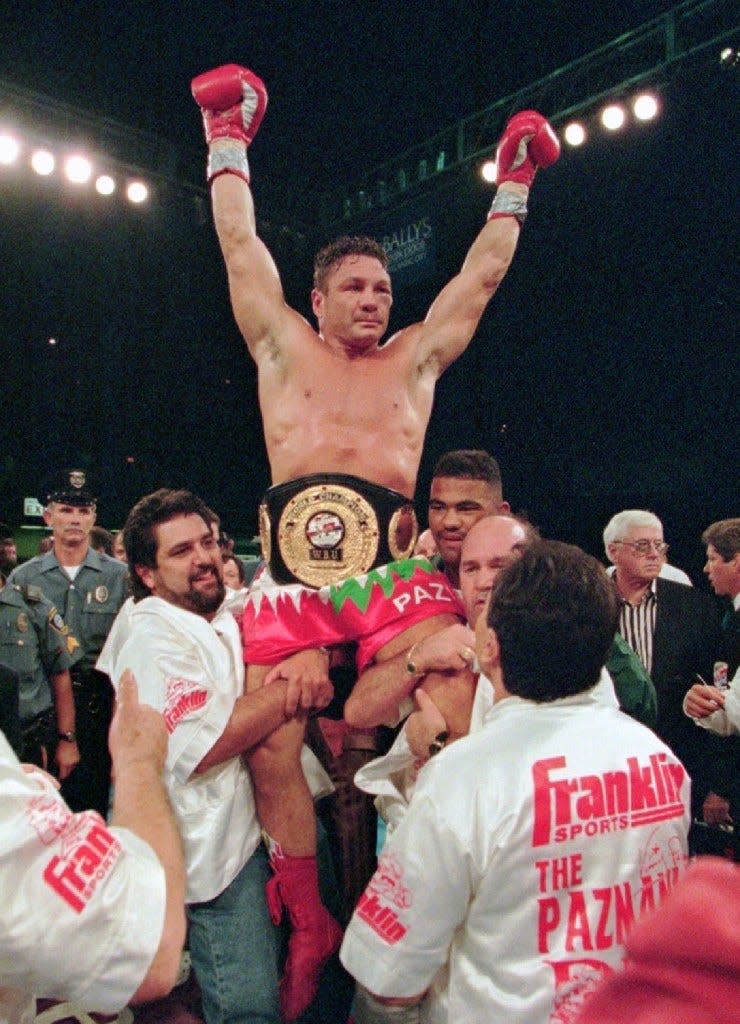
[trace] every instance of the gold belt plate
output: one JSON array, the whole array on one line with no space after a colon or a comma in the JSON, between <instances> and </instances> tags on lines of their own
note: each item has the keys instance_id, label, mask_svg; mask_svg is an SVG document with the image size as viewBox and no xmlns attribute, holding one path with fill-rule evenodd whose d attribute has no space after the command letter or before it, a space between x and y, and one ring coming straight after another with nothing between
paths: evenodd
<instances>
[{"instance_id":1,"label":"gold belt plate","mask_svg":"<svg viewBox=\"0 0 740 1024\"><path fill-rule=\"evenodd\" d=\"M380 539L378 518L370 503L354 490L343 485L322 484L308 487L296 495L287 503L280 516L277 531L277 541L280 553L288 569L305 585L317 588L368 572L376 561Z\"/></svg>"}]
</instances>

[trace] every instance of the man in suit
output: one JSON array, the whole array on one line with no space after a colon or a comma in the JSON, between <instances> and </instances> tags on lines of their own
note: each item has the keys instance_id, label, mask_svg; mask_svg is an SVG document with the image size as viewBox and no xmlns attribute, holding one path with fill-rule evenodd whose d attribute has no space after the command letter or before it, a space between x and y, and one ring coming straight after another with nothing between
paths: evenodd
<instances>
[{"instance_id":1,"label":"man in suit","mask_svg":"<svg viewBox=\"0 0 740 1024\"><path fill-rule=\"evenodd\" d=\"M713 522L701 536L707 550L707 558L704 570L715 593L722 598L729 598L733 605L725 611L722 621L727 661L726 667L718 665L713 677L707 681L713 685L693 684L684 701L684 710L687 715L724 736L723 743L728 753L730 808L733 821L740 821L740 737L714 725L715 712L720 708L731 709L733 697L725 704L729 692L723 686L735 677L740 661L740 517Z\"/></svg>"},{"instance_id":2,"label":"man in suit","mask_svg":"<svg viewBox=\"0 0 740 1024\"><path fill-rule=\"evenodd\" d=\"M653 513L641 510L626 510L615 515L606 526L603 537L606 554L616 568L613 579L620 602L619 631L639 656L653 681L658 696L658 717L656 731L684 763L692 779L692 813L713 826L730 820L728 793L729 777L728 751L718 738L699 731L683 712L682 704L685 693L698 677L712 679L714 662L723 658L724 646L718 616L711 598L696 589L658 577L668 546L664 540L662 523Z\"/></svg>"},{"instance_id":3,"label":"man in suit","mask_svg":"<svg viewBox=\"0 0 740 1024\"><path fill-rule=\"evenodd\" d=\"M708 527L701 536L707 550L707 558L704 570L714 591L718 596L729 598L732 603L732 608L727 610L722 619L722 627L725 639L729 664L729 678L733 677L740 662L740 518L736 517L715 522Z\"/></svg>"}]
</instances>

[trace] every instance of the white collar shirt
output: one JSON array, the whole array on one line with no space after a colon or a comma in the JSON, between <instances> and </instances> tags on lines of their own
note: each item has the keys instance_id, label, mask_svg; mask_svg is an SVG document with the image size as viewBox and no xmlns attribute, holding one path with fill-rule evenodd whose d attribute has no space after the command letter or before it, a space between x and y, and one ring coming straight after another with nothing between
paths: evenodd
<instances>
[{"instance_id":1,"label":"white collar shirt","mask_svg":"<svg viewBox=\"0 0 740 1024\"><path fill-rule=\"evenodd\" d=\"M244 667L238 626L232 614L222 607L211 622L196 614L177 607L154 595L134 604L126 626L128 636L115 657L111 677L116 687L125 668L133 670L139 689L140 699L162 712L170 736L164 777L184 841L187 872L187 902L203 902L214 898L230 884L257 847L260 837L250 776L238 755L197 775L196 768L223 733L244 687Z\"/></svg>"},{"instance_id":2,"label":"white collar shirt","mask_svg":"<svg viewBox=\"0 0 740 1024\"><path fill-rule=\"evenodd\" d=\"M117 1012L141 985L157 950L164 921L166 896L165 873L151 847L125 828L108 827L94 811L73 814L43 772L24 772L5 738L0 733L0 888L3 904L0 919L0 1021L4 1024L24 1024L35 1021L35 996L53 996L107 1013Z\"/></svg>"}]
</instances>

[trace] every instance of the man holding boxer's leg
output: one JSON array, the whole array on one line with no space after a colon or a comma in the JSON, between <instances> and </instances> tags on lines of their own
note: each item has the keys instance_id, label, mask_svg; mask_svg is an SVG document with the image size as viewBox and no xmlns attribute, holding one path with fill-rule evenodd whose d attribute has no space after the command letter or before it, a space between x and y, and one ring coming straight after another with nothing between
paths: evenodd
<instances>
[{"instance_id":1,"label":"man holding boxer's leg","mask_svg":"<svg viewBox=\"0 0 740 1024\"><path fill-rule=\"evenodd\" d=\"M341 239L323 249L316 258L312 302L318 332L285 303L277 267L257 232L246 151L264 116L268 96L261 80L248 69L230 64L196 77L191 88L202 111L209 152L208 170L215 224L228 274L233 312L258 369L260 403L273 482L260 509L264 554L269 567L244 610L244 634L248 689L282 675L277 663L298 651L350 641L358 642L358 669L409 649L418 639L463 615L450 585L427 562L411 559L416 532L412 498L437 379L469 345L484 310L510 266L527 209L528 192L536 172L557 160L560 145L545 118L533 111L521 111L508 123L497 151L499 188L487 221L469 251L459 274L438 294L424 321L401 330L381 347L393 298L383 247L369 239ZM250 758L260 820L272 841L271 899L276 915L284 905L294 926L281 991L285 1018L294 1019L313 998L322 963L338 945L341 931L320 902L316 883L314 815L310 797L297 765L306 721L300 714L255 749Z\"/></svg>"}]
</instances>

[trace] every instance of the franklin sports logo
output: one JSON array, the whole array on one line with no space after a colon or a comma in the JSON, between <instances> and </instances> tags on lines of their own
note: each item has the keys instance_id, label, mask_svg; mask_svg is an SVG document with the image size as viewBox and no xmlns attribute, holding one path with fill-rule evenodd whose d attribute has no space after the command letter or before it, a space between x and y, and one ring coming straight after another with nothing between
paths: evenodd
<instances>
[{"instance_id":1,"label":"franklin sports logo","mask_svg":"<svg viewBox=\"0 0 740 1024\"><path fill-rule=\"evenodd\" d=\"M166 689L166 701L163 713L164 720L167 730L171 734L178 723L189 714L205 706L208 696L207 690L197 682L180 677L168 676L165 681Z\"/></svg>"},{"instance_id":2,"label":"franklin sports logo","mask_svg":"<svg viewBox=\"0 0 740 1024\"><path fill-rule=\"evenodd\" d=\"M581 836L590 836L658 823L683 816L684 808L680 793L686 774L679 762L669 760L665 753L649 755L648 763L641 765L637 757L626 758L626 769L606 772L601 775L568 776L565 770L568 762L564 756L540 760L532 765L532 775L534 786L534 820L532 846L536 847L565 841Z\"/></svg>"},{"instance_id":3,"label":"franklin sports logo","mask_svg":"<svg viewBox=\"0 0 740 1024\"><path fill-rule=\"evenodd\" d=\"M397 912L408 909L412 904L411 893L403 883L403 870L396 857L385 853L379 859L376 871L356 907L357 916L363 920L389 945L394 945L405 935L408 929L401 921Z\"/></svg>"},{"instance_id":4,"label":"franklin sports logo","mask_svg":"<svg viewBox=\"0 0 740 1024\"><path fill-rule=\"evenodd\" d=\"M43 876L44 882L64 900L76 914L82 912L98 886L111 871L121 852L121 844L107 829L99 816L93 812L85 812L71 820L70 826L60 838L60 854L53 856L44 869Z\"/></svg>"}]
</instances>

